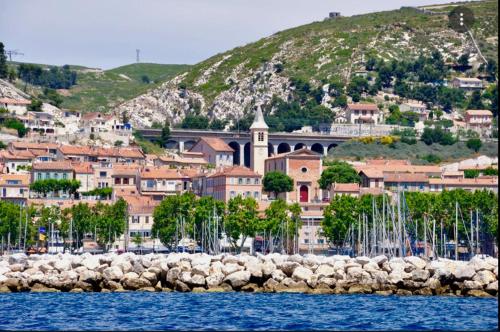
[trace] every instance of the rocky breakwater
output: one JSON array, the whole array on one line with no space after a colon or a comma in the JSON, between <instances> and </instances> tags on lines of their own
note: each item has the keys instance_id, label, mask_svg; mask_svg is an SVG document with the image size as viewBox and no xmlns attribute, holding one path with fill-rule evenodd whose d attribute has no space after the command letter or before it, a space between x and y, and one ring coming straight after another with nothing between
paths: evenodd
<instances>
[{"instance_id":1,"label":"rocky breakwater","mask_svg":"<svg viewBox=\"0 0 500 332\"><path fill-rule=\"evenodd\" d=\"M417 257L395 258L389 259L385 256L351 258L347 256L283 255L275 254L253 256L224 254L216 255L176 253L167 255L151 254L141 256L126 253L119 255L114 254L96 255L85 254L80 256L63 254L26 256L21 254L0 257L0 292L45 292L49 291L78 292L102 292L135 290L150 291L208 292L229 291L262 292L297 292L327 294L361 293L365 294L434 295L496 296L498 292L498 259L488 257L484 258L476 257L467 262L455 261L444 259L429 261Z\"/></svg>"}]
</instances>

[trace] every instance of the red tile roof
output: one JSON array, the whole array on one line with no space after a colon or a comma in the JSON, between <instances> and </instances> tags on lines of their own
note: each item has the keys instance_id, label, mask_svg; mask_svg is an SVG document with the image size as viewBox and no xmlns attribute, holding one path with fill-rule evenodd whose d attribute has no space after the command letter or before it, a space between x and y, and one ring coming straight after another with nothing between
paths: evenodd
<instances>
[{"instance_id":1,"label":"red tile roof","mask_svg":"<svg viewBox=\"0 0 500 332\"><path fill-rule=\"evenodd\" d=\"M384 182L397 182L395 183L402 182L428 182L429 180L428 176L422 173L389 173L384 175Z\"/></svg>"},{"instance_id":2,"label":"red tile roof","mask_svg":"<svg viewBox=\"0 0 500 332\"><path fill-rule=\"evenodd\" d=\"M468 110L464 113L467 115L474 116L488 116L492 117L493 115L493 113L489 110Z\"/></svg>"},{"instance_id":3,"label":"red tile roof","mask_svg":"<svg viewBox=\"0 0 500 332\"><path fill-rule=\"evenodd\" d=\"M187 177L183 174L182 174L180 170L167 168L168 167L146 167L141 171L140 175L141 179L182 179Z\"/></svg>"},{"instance_id":4,"label":"red tile roof","mask_svg":"<svg viewBox=\"0 0 500 332\"><path fill-rule=\"evenodd\" d=\"M70 161L55 161L51 162L38 162L33 164L32 169L35 170L55 170L68 171L72 171L74 167Z\"/></svg>"},{"instance_id":5,"label":"red tile roof","mask_svg":"<svg viewBox=\"0 0 500 332\"><path fill-rule=\"evenodd\" d=\"M231 166L218 168L215 173L209 175L206 177L234 176L257 177L261 178L261 176L250 169L246 167L235 165L237 166Z\"/></svg>"},{"instance_id":6,"label":"red tile roof","mask_svg":"<svg viewBox=\"0 0 500 332\"><path fill-rule=\"evenodd\" d=\"M32 149L39 150L43 150L56 149L60 146L59 145L54 143L39 143L20 141L14 141L9 144L10 149L11 148L18 149L25 149L32 150Z\"/></svg>"},{"instance_id":7,"label":"red tile roof","mask_svg":"<svg viewBox=\"0 0 500 332\"><path fill-rule=\"evenodd\" d=\"M100 112L89 112L91 113L86 113L82 115L81 119L85 121L90 121L99 118L103 120L107 121L113 118L115 116L111 114L104 114Z\"/></svg>"},{"instance_id":8,"label":"red tile roof","mask_svg":"<svg viewBox=\"0 0 500 332\"><path fill-rule=\"evenodd\" d=\"M201 141L202 141L212 148L213 150L221 152L233 152L235 151L221 139L216 137L200 137L200 139L197 144Z\"/></svg>"},{"instance_id":9,"label":"red tile roof","mask_svg":"<svg viewBox=\"0 0 500 332\"><path fill-rule=\"evenodd\" d=\"M94 170L93 169L93 165L90 163L86 162L82 162L78 163L79 162L73 162L72 164L74 172L77 174L93 174Z\"/></svg>"},{"instance_id":10,"label":"red tile roof","mask_svg":"<svg viewBox=\"0 0 500 332\"><path fill-rule=\"evenodd\" d=\"M101 157L132 158L143 159L144 155L140 149L136 148L108 148L98 147L80 146L76 146L64 145L58 148L63 155L73 155L88 156Z\"/></svg>"},{"instance_id":11,"label":"red tile roof","mask_svg":"<svg viewBox=\"0 0 500 332\"><path fill-rule=\"evenodd\" d=\"M363 111L363 110L368 111L373 111L378 112L379 110L377 105L376 104L368 103L358 103L354 104L348 104L348 109L352 110L356 110Z\"/></svg>"},{"instance_id":12,"label":"red tile roof","mask_svg":"<svg viewBox=\"0 0 500 332\"><path fill-rule=\"evenodd\" d=\"M4 150L0 151L0 159L3 160L29 160L29 161L35 158L35 154L30 151L24 150L19 150L9 151Z\"/></svg>"},{"instance_id":13,"label":"red tile roof","mask_svg":"<svg viewBox=\"0 0 500 332\"><path fill-rule=\"evenodd\" d=\"M439 184L443 185L462 186L498 186L498 177L489 177L487 178L481 177L477 178L458 178L460 179L448 178L443 179L441 178L429 178L429 184Z\"/></svg>"},{"instance_id":14,"label":"red tile roof","mask_svg":"<svg viewBox=\"0 0 500 332\"><path fill-rule=\"evenodd\" d=\"M336 192L359 192L360 188L359 184L357 183L334 183L333 187L333 191Z\"/></svg>"},{"instance_id":15,"label":"red tile roof","mask_svg":"<svg viewBox=\"0 0 500 332\"><path fill-rule=\"evenodd\" d=\"M30 182L30 174L0 174L0 185L13 186L29 186ZM8 184L7 181L20 181L19 184Z\"/></svg>"},{"instance_id":16,"label":"red tile roof","mask_svg":"<svg viewBox=\"0 0 500 332\"><path fill-rule=\"evenodd\" d=\"M31 102L29 100L23 99L2 98L0 98L0 103L3 104L21 105L29 105Z\"/></svg>"}]
</instances>

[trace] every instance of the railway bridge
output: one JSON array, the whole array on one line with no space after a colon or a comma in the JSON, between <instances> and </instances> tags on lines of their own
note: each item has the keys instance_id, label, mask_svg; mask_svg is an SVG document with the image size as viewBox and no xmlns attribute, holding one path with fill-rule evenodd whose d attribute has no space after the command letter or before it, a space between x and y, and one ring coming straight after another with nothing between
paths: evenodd
<instances>
[{"instance_id":1,"label":"railway bridge","mask_svg":"<svg viewBox=\"0 0 500 332\"><path fill-rule=\"evenodd\" d=\"M173 149L177 149L182 152L190 149L197 141L201 137L216 137L221 139L231 147L234 151L234 163L241 165L250 166L250 132L224 131L184 129L176 129L171 129L171 135L166 148ZM293 151L304 147L323 155L327 155L329 151L333 149L340 143L353 138L349 136L340 136L318 133L300 133L270 132L268 138L268 150L269 156L276 154ZM145 139L152 140L159 139L161 135L161 129L139 129L138 131Z\"/></svg>"}]
</instances>

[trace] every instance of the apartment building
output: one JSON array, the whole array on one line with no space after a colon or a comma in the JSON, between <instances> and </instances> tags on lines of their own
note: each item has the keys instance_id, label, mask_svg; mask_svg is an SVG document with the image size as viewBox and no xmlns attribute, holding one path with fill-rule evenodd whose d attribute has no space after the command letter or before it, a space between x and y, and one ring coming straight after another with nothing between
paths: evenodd
<instances>
[{"instance_id":1,"label":"apartment building","mask_svg":"<svg viewBox=\"0 0 500 332\"><path fill-rule=\"evenodd\" d=\"M149 196L155 200L162 200L165 196L179 194L191 190L191 181L190 174L188 174L183 170L173 169L166 167L146 167L139 173L139 187L141 195Z\"/></svg>"},{"instance_id":2,"label":"apartment building","mask_svg":"<svg viewBox=\"0 0 500 332\"><path fill-rule=\"evenodd\" d=\"M25 202L29 197L30 174L0 174L0 199L4 200L8 200L18 202Z\"/></svg>"},{"instance_id":3,"label":"apartment building","mask_svg":"<svg viewBox=\"0 0 500 332\"><path fill-rule=\"evenodd\" d=\"M280 154L270 157L265 160L265 172L277 171L285 174L291 177L294 181L294 188L292 192L284 193L279 194L278 198L282 198L289 202L296 202L307 203L318 202L322 200L322 191L319 187L318 181L321 175L323 169L322 164L322 155L319 154L306 148L302 148L291 152ZM269 197L272 197L273 193L268 193Z\"/></svg>"},{"instance_id":4,"label":"apartment building","mask_svg":"<svg viewBox=\"0 0 500 332\"><path fill-rule=\"evenodd\" d=\"M192 179L192 191L199 196L211 196L219 200L226 202L239 195L243 197L252 197L259 201L261 200L262 192L262 176L256 173L250 169L242 166L234 165L236 166L222 167L212 170L204 170L190 175Z\"/></svg>"},{"instance_id":5,"label":"apartment building","mask_svg":"<svg viewBox=\"0 0 500 332\"><path fill-rule=\"evenodd\" d=\"M204 159L210 164L217 166L215 167L228 166L233 166L233 156L234 150L221 139L214 137L201 137L189 151L191 153L197 153L202 154Z\"/></svg>"}]
</instances>

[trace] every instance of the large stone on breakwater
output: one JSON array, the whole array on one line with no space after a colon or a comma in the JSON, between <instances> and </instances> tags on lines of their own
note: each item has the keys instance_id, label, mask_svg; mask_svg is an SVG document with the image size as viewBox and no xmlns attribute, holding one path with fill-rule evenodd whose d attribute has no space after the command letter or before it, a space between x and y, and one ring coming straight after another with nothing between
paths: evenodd
<instances>
[{"instance_id":1,"label":"large stone on breakwater","mask_svg":"<svg viewBox=\"0 0 500 332\"><path fill-rule=\"evenodd\" d=\"M288 292L304 292L316 294L331 294L356 293L440 295L494 296L498 294L498 263L494 258L477 256L468 262L440 259L430 261L417 257L389 258L383 255L372 258L366 257L351 258L347 256L283 255L277 253L266 255L259 254L252 256L247 254L237 255L222 254L214 256L203 254L174 253L167 255L158 254L138 255L127 253L120 255L115 254L71 256L67 254L26 256L22 254L0 257L0 291L44 291L48 290L71 291L100 291L104 292L129 290L152 291L169 291L173 290L199 292L203 291Z\"/></svg>"},{"instance_id":2,"label":"large stone on breakwater","mask_svg":"<svg viewBox=\"0 0 500 332\"><path fill-rule=\"evenodd\" d=\"M229 283L233 288L239 288L243 286L249 282L251 275L252 274L248 271L237 271L228 275L227 275L224 281Z\"/></svg>"}]
</instances>

